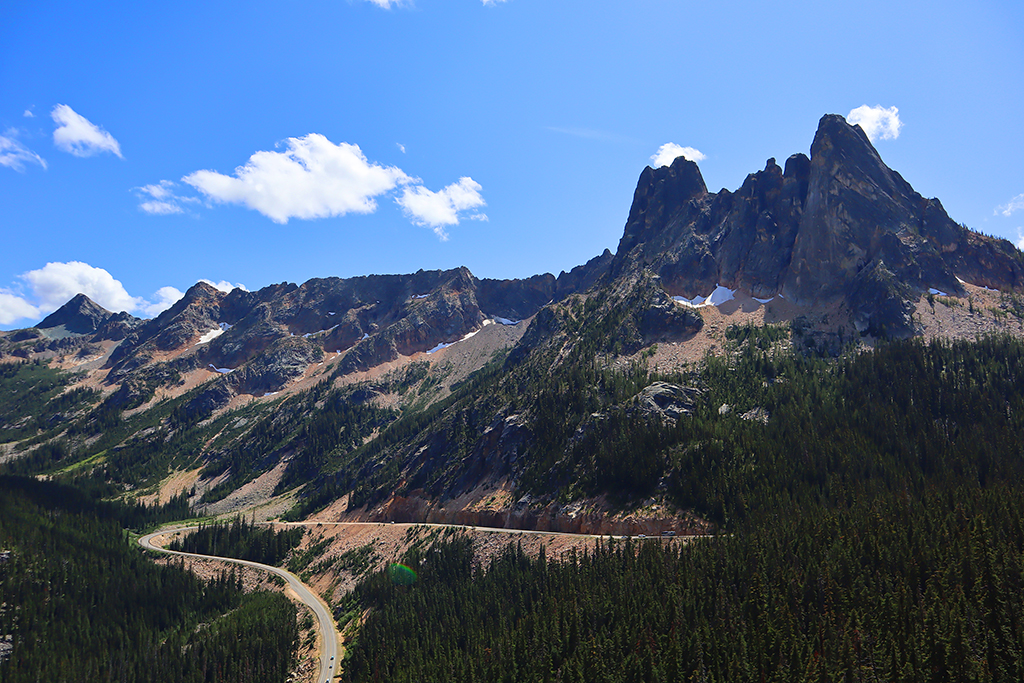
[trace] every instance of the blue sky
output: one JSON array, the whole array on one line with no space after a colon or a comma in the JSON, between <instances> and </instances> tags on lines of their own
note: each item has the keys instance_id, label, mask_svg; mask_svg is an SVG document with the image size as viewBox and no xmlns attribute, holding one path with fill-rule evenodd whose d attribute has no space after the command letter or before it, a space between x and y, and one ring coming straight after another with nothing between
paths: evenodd
<instances>
[{"instance_id":1,"label":"blue sky","mask_svg":"<svg viewBox=\"0 0 1024 683\"><path fill-rule=\"evenodd\" d=\"M883 159L926 197L938 196L955 221L1018 242L1024 229L1024 2L689 2L665 0L473 0L124 3L85 3L9 0L0 9L0 328L28 327L80 290L112 309L149 317L198 280L254 289L276 282L467 266L479 277L511 278L570 269L618 243L638 176L663 148L696 156L710 190L734 189L769 158L807 153L820 115L862 110Z\"/></svg>"}]
</instances>

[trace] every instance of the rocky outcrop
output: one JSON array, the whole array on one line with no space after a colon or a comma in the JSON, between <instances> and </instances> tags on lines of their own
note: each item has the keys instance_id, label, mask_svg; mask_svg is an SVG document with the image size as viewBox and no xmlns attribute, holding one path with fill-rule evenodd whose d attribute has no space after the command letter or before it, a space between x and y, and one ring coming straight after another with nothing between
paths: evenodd
<instances>
[{"instance_id":1,"label":"rocky outcrop","mask_svg":"<svg viewBox=\"0 0 1024 683\"><path fill-rule=\"evenodd\" d=\"M696 405L696 399L701 393L698 389L659 381L649 385L631 400L631 406L646 416L655 416L674 422L681 417L691 415Z\"/></svg>"},{"instance_id":2,"label":"rocky outcrop","mask_svg":"<svg viewBox=\"0 0 1024 683\"><path fill-rule=\"evenodd\" d=\"M850 307L859 330L892 337L913 334L909 302L931 287L955 295L964 293L958 277L973 284L1018 291L1024 286L1024 259L1010 242L980 235L952 222L937 199L923 199L900 175L886 166L860 127L849 125L841 116L822 117L808 157L798 153L787 160L784 171L770 158L762 171L749 176L737 192L708 193L696 164L680 157L671 166L643 171L611 271L614 277L645 268L659 275L667 293L686 297L705 296L720 284L764 299L780 294L794 303L811 306L841 302Z\"/></svg>"}]
</instances>

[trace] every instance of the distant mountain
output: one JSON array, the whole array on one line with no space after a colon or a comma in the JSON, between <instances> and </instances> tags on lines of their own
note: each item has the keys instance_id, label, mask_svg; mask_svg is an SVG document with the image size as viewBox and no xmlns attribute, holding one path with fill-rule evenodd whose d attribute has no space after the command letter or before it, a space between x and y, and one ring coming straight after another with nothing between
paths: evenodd
<instances>
[{"instance_id":1,"label":"distant mountain","mask_svg":"<svg viewBox=\"0 0 1024 683\"><path fill-rule=\"evenodd\" d=\"M93 302L87 295L79 293L60 308L41 321L36 327L45 330L62 327L68 332L76 334L94 334L113 313Z\"/></svg>"},{"instance_id":2,"label":"distant mountain","mask_svg":"<svg viewBox=\"0 0 1024 683\"><path fill-rule=\"evenodd\" d=\"M681 157L667 167L642 171L619 246L568 272L508 280L477 279L467 268L275 284L253 292L196 284L175 304L151 321L109 312L80 294L32 329L0 334L0 359L44 361L79 371L51 410L0 410L0 437L26 446L19 467L36 474L73 463L121 491L166 487L170 471L189 472L194 504L211 514L250 506L297 487L300 517L330 505L333 513L365 518L454 520L594 531L646 529L644 518L607 522L613 507L603 495L665 497L673 481L666 453L693 414L729 415L730 405L710 405L705 358L737 352L747 338L782 351L833 355L886 338L920 335L974 338L989 331L1024 334L1024 257L1011 243L976 233L950 219L937 199L925 199L883 162L861 129L830 114L821 119L809 155L794 154L781 169L772 158L735 191L708 192L697 165ZM761 405L746 406L742 419L763 422L770 418ZM15 377L8 402L16 399L29 383ZM674 522L680 532L701 521L684 515ZM589 500L586 514L564 501ZM246 493L259 480L260 495Z\"/></svg>"}]
</instances>

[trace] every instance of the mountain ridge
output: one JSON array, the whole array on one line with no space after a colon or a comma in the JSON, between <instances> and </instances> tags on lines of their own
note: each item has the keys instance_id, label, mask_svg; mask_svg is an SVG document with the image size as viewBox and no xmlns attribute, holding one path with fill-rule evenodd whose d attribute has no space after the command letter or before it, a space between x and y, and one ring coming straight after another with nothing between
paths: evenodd
<instances>
[{"instance_id":1,"label":"mountain ridge","mask_svg":"<svg viewBox=\"0 0 1024 683\"><path fill-rule=\"evenodd\" d=\"M601 496L613 490L649 494L669 486L659 455L631 449L618 430L654 435L681 428L710 399L692 377L702 358L734 352L754 327L776 347L831 356L887 338L928 334L970 338L988 329L1023 335L1022 256L1010 243L973 232L951 221L937 199L925 199L884 163L861 129L829 114L822 118L809 155L793 154L781 168L772 158L735 191L708 192L697 165L681 157L665 167L642 170L619 246L567 272L510 280L478 279L465 267L408 274L326 278L225 293L201 281L158 317L147 321L106 311L80 294L46 320L49 327L0 335L0 354L13 361L35 359L78 371L82 399L99 402L53 416L36 438L65 441L73 459L98 458L91 471L122 487L154 486L171 468L192 473L194 507L228 509L225 498L260 480L261 501L301 486L301 515L324 508L356 518L504 519L526 524L598 529L617 504ZM591 497L583 508L565 508L557 496ZM743 419L770 420L760 406L746 406ZM612 456L609 443L630 453L630 466ZM641 518L606 528L647 528ZM485 503L500 489L503 509ZM699 303L715 289L726 296Z\"/></svg>"}]
</instances>

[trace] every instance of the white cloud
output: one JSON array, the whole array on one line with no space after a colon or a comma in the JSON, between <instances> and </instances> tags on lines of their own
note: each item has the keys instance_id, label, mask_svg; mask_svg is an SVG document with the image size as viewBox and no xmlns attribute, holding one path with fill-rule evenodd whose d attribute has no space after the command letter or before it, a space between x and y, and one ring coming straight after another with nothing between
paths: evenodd
<instances>
[{"instance_id":1,"label":"white cloud","mask_svg":"<svg viewBox=\"0 0 1024 683\"><path fill-rule=\"evenodd\" d=\"M1018 249L1024 251L1024 228L1018 228L1018 239L1016 245Z\"/></svg>"},{"instance_id":2,"label":"white cloud","mask_svg":"<svg viewBox=\"0 0 1024 683\"><path fill-rule=\"evenodd\" d=\"M1007 204L996 207L995 213L1008 217L1017 211L1024 210L1024 192L1010 200Z\"/></svg>"},{"instance_id":3,"label":"white cloud","mask_svg":"<svg viewBox=\"0 0 1024 683\"><path fill-rule=\"evenodd\" d=\"M54 311L81 292L103 307L114 312L136 310L148 303L141 299L130 296L120 281L116 280L104 269L94 267L82 262L72 261L67 263L51 262L42 268L24 273L19 277L30 285L40 311L46 313Z\"/></svg>"},{"instance_id":4,"label":"white cloud","mask_svg":"<svg viewBox=\"0 0 1024 683\"><path fill-rule=\"evenodd\" d=\"M18 130L11 128L0 135L0 165L22 172L26 164L37 164L45 170L47 165L44 159L17 141Z\"/></svg>"},{"instance_id":5,"label":"white cloud","mask_svg":"<svg viewBox=\"0 0 1024 683\"><path fill-rule=\"evenodd\" d=\"M405 0L367 0L375 5L384 9L390 9L393 7L400 7L410 4Z\"/></svg>"},{"instance_id":6,"label":"white cloud","mask_svg":"<svg viewBox=\"0 0 1024 683\"><path fill-rule=\"evenodd\" d=\"M60 149L80 157L86 157L105 152L110 152L123 159L118 141L106 131L92 123L72 109L67 105L60 104L55 106L51 113L51 117L58 125L53 134L54 144Z\"/></svg>"},{"instance_id":7,"label":"white cloud","mask_svg":"<svg viewBox=\"0 0 1024 683\"><path fill-rule=\"evenodd\" d=\"M31 304L23 298L13 293L8 290L0 289L0 324L8 325L17 320L28 318L29 319L40 318L40 310Z\"/></svg>"},{"instance_id":8,"label":"white cloud","mask_svg":"<svg viewBox=\"0 0 1024 683\"><path fill-rule=\"evenodd\" d=\"M34 118L35 116L31 109L26 109L23 114L23 117L28 118Z\"/></svg>"},{"instance_id":9,"label":"white cloud","mask_svg":"<svg viewBox=\"0 0 1024 683\"><path fill-rule=\"evenodd\" d=\"M228 293L236 289L240 289L244 291L249 291L243 284L239 283L233 284L224 280L217 282L203 278L199 280L210 285L221 291Z\"/></svg>"},{"instance_id":10,"label":"white cloud","mask_svg":"<svg viewBox=\"0 0 1024 683\"><path fill-rule=\"evenodd\" d=\"M148 317L155 317L172 306L185 295L185 294L173 286L165 286L157 290L153 296L154 301L141 305L138 310Z\"/></svg>"},{"instance_id":11,"label":"white cloud","mask_svg":"<svg viewBox=\"0 0 1024 683\"><path fill-rule=\"evenodd\" d=\"M897 106L885 108L880 105L873 107L863 105L852 110L847 117L847 121L852 125L860 125L868 137L872 142L878 139L897 139L903 124L899 119Z\"/></svg>"},{"instance_id":12,"label":"white cloud","mask_svg":"<svg viewBox=\"0 0 1024 683\"><path fill-rule=\"evenodd\" d=\"M415 223L431 227L443 242L449 238L443 226L459 224L459 212L481 207L487 205L479 193L483 186L468 177L462 177L459 181L448 186L435 193L422 186L409 187L405 188L401 197L396 198L396 202L402 207L408 217ZM485 215L477 213L468 218L479 220L487 220Z\"/></svg>"},{"instance_id":13,"label":"white cloud","mask_svg":"<svg viewBox=\"0 0 1024 683\"><path fill-rule=\"evenodd\" d=\"M652 168L658 168L665 166L670 166L675 159L682 156L688 160L695 162L703 161L707 156L693 147L684 147L677 144L669 142L661 145L655 154L650 157L652 161Z\"/></svg>"},{"instance_id":14,"label":"white cloud","mask_svg":"<svg viewBox=\"0 0 1024 683\"><path fill-rule=\"evenodd\" d=\"M369 162L358 146L346 143L334 144L321 134L310 134L301 138L288 138L285 152L259 151L252 155L246 164L236 169L233 177L209 170L200 170L181 179L214 201L239 204L258 211L277 223L286 223L291 218L311 219L344 215L348 213L371 213L377 209L375 198L414 180L397 167L386 167Z\"/></svg>"},{"instance_id":15,"label":"white cloud","mask_svg":"<svg viewBox=\"0 0 1024 683\"><path fill-rule=\"evenodd\" d=\"M400 151L404 154L406 153L406 148L403 144L399 143L395 143Z\"/></svg>"},{"instance_id":16,"label":"white cloud","mask_svg":"<svg viewBox=\"0 0 1024 683\"><path fill-rule=\"evenodd\" d=\"M485 6L492 6L506 2L508 0L482 0L482 4Z\"/></svg>"}]
</instances>

